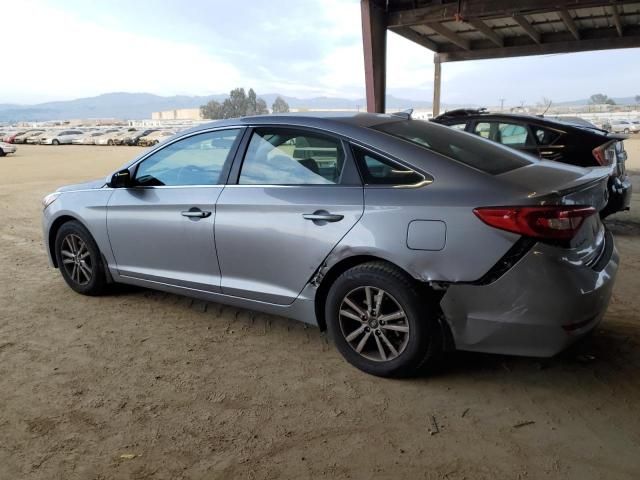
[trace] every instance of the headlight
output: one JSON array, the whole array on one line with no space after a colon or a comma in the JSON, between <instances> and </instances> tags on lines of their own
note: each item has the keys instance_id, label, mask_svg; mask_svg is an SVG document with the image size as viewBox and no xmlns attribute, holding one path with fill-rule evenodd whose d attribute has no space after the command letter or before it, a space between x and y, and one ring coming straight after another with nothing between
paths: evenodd
<instances>
[{"instance_id":1,"label":"headlight","mask_svg":"<svg viewBox=\"0 0 640 480\"><path fill-rule=\"evenodd\" d=\"M57 199L60 194L60 192L55 192L45 196L42 200L43 209L45 209L50 205Z\"/></svg>"}]
</instances>

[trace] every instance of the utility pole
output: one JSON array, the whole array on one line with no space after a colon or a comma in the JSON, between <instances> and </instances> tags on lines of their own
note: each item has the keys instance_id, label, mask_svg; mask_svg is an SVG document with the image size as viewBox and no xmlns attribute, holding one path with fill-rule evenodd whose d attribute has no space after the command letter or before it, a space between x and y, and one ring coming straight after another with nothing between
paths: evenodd
<instances>
[{"instance_id":1,"label":"utility pole","mask_svg":"<svg viewBox=\"0 0 640 480\"><path fill-rule=\"evenodd\" d=\"M506 98L501 98L499 99L501 104L500 111L502 112L503 110L505 99Z\"/></svg>"}]
</instances>

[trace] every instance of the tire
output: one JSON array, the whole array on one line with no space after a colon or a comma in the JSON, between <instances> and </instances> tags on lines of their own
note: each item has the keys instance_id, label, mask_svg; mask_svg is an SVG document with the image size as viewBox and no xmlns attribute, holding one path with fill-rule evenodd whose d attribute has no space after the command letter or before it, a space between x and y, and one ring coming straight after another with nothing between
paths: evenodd
<instances>
[{"instance_id":1,"label":"tire","mask_svg":"<svg viewBox=\"0 0 640 480\"><path fill-rule=\"evenodd\" d=\"M61 226L56 234L55 245L55 254L59 270L67 284L78 293L91 296L99 295L105 292L107 285L105 269L100 252L97 245L88 230L78 221L69 221Z\"/></svg>"},{"instance_id":2,"label":"tire","mask_svg":"<svg viewBox=\"0 0 640 480\"><path fill-rule=\"evenodd\" d=\"M114 141L111 139L109 139L107 143L108 146L112 146L114 145Z\"/></svg>"},{"instance_id":3,"label":"tire","mask_svg":"<svg viewBox=\"0 0 640 480\"><path fill-rule=\"evenodd\" d=\"M58 140L54 139L53 141L52 139L52 145L58 146L59 144L60 146L60 142Z\"/></svg>"},{"instance_id":4,"label":"tire","mask_svg":"<svg viewBox=\"0 0 640 480\"><path fill-rule=\"evenodd\" d=\"M5 151L0 148L0 157L3 157L7 154L4 152Z\"/></svg>"},{"instance_id":5,"label":"tire","mask_svg":"<svg viewBox=\"0 0 640 480\"><path fill-rule=\"evenodd\" d=\"M625 128L623 132L625 134L629 134L630 132L631 131L627 128Z\"/></svg>"},{"instance_id":6,"label":"tire","mask_svg":"<svg viewBox=\"0 0 640 480\"><path fill-rule=\"evenodd\" d=\"M438 310L429 299L429 295L421 294L418 284L403 271L385 262L369 262L354 267L341 274L330 287L325 306L327 328L331 339L347 361L364 372L381 377L402 377L413 376L436 365L444 343L443 335L438 322ZM366 307L367 288L371 299L370 307ZM382 290L381 307L377 310L378 296Z\"/></svg>"}]
</instances>

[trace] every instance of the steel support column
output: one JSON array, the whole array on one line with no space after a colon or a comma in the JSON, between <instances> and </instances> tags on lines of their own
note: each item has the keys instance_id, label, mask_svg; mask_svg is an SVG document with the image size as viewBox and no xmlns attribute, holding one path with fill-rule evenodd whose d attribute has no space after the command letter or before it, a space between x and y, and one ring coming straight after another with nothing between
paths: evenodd
<instances>
[{"instance_id":1,"label":"steel support column","mask_svg":"<svg viewBox=\"0 0 640 480\"><path fill-rule=\"evenodd\" d=\"M374 113L385 113L386 76L386 25L385 12L379 7L374 4L373 0L361 0L361 10L363 41L367 111Z\"/></svg>"},{"instance_id":2,"label":"steel support column","mask_svg":"<svg viewBox=\"0 0 640 480\"><path fill-rule=\"evenodd\" d=\"M439 54L434 54L434 78L433 101L433 116L435 117L439 115L440 111L441 84L441 63Z\"/></svg>"}]
</instances>

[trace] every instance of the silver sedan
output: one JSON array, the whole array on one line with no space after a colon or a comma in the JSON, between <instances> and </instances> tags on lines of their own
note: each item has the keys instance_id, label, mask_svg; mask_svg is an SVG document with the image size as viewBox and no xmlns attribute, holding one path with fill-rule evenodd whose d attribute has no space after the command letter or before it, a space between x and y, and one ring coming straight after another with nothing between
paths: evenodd
<instances>
[{"instance_id":1,"label":"silver sedan","mask_svg":"<svg viewBox=\"0 0 640 480\"><path fill-rule=\"evenodd\" d=\"M606 203L608 170L582 168L538 160L476 136L431 123L411 119L408 115L334 114L282 115L226 120L196 127L157 145L105 179L64 187L44 198L44 240L50 260L71 288L85 295L103 294L112 283L127 283L289 317L325 328L347 361L366 372L382 376L411 375L438 362L444 350L454 349L536 356L552 356L593 329L602 319L609 302L619 259L611 236L597 215Z\"/></svg>"}]
</instances>

